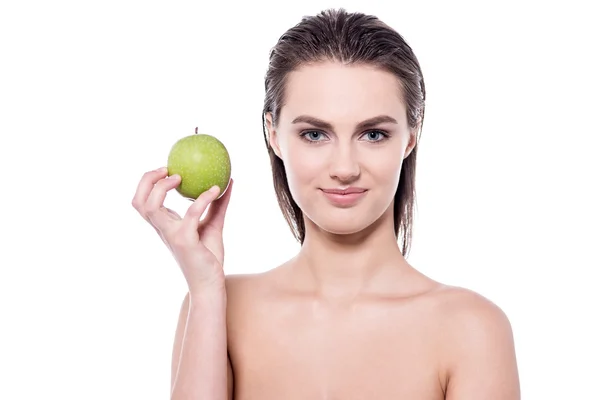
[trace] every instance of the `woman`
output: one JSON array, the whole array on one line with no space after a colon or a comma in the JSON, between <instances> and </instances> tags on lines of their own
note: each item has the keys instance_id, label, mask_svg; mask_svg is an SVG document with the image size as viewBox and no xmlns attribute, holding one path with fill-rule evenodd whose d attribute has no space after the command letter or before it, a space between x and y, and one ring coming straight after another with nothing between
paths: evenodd
<instances>
[{"instance_id":1,"label":"woman","mask_svg":"<svg viewBox=\"0 0 600 400\"><path fill-rule=\"evenodd\" d=\"M262 126L273 169L273 178L281 210L301 245L299 253L284 264L265 273L224 276L222 230L233 183L219 199L219 189L204 192L181 218L162 205L167 192L181 183L178 176L167 177L165 168L144 174L132 204L158 231L184 273L189 289L182 305L173 351L172 372L172 399L461 399L520 399L520 391L511 326L504 313L494 303L467 289L444 285L421 274L405 260L410 245L418 136L424 117L425 86L418 60L400 35L375 17L329 9L313 17L307 17L281 37L270 55ZM198 220L210 204L206 219Z\"/></svg>"}]
</instances>

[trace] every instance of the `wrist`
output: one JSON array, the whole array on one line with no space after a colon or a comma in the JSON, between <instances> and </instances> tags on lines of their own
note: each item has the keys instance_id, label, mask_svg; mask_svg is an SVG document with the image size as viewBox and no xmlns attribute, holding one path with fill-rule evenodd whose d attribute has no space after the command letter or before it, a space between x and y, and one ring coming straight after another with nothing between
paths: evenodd
<instances>
[{"instance_id":1,"label":"wrist","mask_svg":"<svg viewBox=\"0 0 600 400\"><path fill-rule=\"evenodd\" d=\"M223 281L219 280L208 283L197 284L189 287L189 297L191 302L202 301L200 302L209 301L215 301L222 300L226 299L226 291L224 278Z\"/></svg>"}]
</instances>

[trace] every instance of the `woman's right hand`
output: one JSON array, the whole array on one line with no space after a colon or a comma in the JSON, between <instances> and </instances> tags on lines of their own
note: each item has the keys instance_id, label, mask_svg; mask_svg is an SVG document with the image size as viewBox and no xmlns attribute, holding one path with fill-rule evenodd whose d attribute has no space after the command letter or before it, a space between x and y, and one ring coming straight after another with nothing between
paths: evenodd
<instances>
[{"instance_id":1,"label":"woman's right hand","mask_svg":"<svg viewBox=\"0 0 600 400\"><path fill-rule=\"evenodd\" d=\"M224 259L223 232L224 220L232 189L233 180L231 180L225 194L215 201L219 194L218 187L214 187L200 195L189 207L183 218L174 211L167 208L163 205L167 192L177 187L181 181L181 177L177 175L168 176L166 167L144 173L140 181L132 202L133 207L137 210L144 219L152 225L170 250L181 269L189 287L190 295L214 288L224 289L224 274L223 267ZM201 221L200 218L211 203L206 217Z\"/></svg>"}]
</instances>

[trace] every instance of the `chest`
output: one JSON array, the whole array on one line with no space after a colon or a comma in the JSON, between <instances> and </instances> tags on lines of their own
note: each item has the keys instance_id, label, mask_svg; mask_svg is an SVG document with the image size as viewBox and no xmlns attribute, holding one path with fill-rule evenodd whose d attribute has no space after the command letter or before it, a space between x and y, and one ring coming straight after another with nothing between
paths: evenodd
<instances>
[{"instance_id":1,"label":"chest","mask_svg":"<svg viewBox=\"0 0 600 400\"><path fill-rule=\"evenodd\" d=\"M436 337L434 328L422 316L409 310L389 309L385 307L371 308L325 309L317 307L274 307L255 314L248 315L235 323L229 334L229 349L234 369L236 399L242 400L259 399L327 399L334 400L407 398L432 399L443 399L436 355Z\"/></svg>"}]
</instances>

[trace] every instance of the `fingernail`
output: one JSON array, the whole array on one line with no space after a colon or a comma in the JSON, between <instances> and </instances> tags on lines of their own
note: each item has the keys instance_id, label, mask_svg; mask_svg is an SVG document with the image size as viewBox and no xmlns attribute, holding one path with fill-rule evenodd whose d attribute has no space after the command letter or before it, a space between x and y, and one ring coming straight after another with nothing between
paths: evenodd
<instances>
[{"instance_id":1,"label":"fingernail","mask_svg":"<svg viewBox=\"0 0 600 400\"><path fill-rule=\"evenodd\" d=\"M162 167L160 168L159 168L155 171L162 173L168 172L166 171L168 170L167 167Z\"/></svg>"},{"instance_id":2,"label":"fingernail","mask_svg":"<svg viewBox=\"0 0 600 400\"><path fill-rule=\"evenodd\" d=\"M210 191L216 194L220 192L220 187L218 186L214 186L212 187L211 187Z\"/></svg>"}]
</instances>

